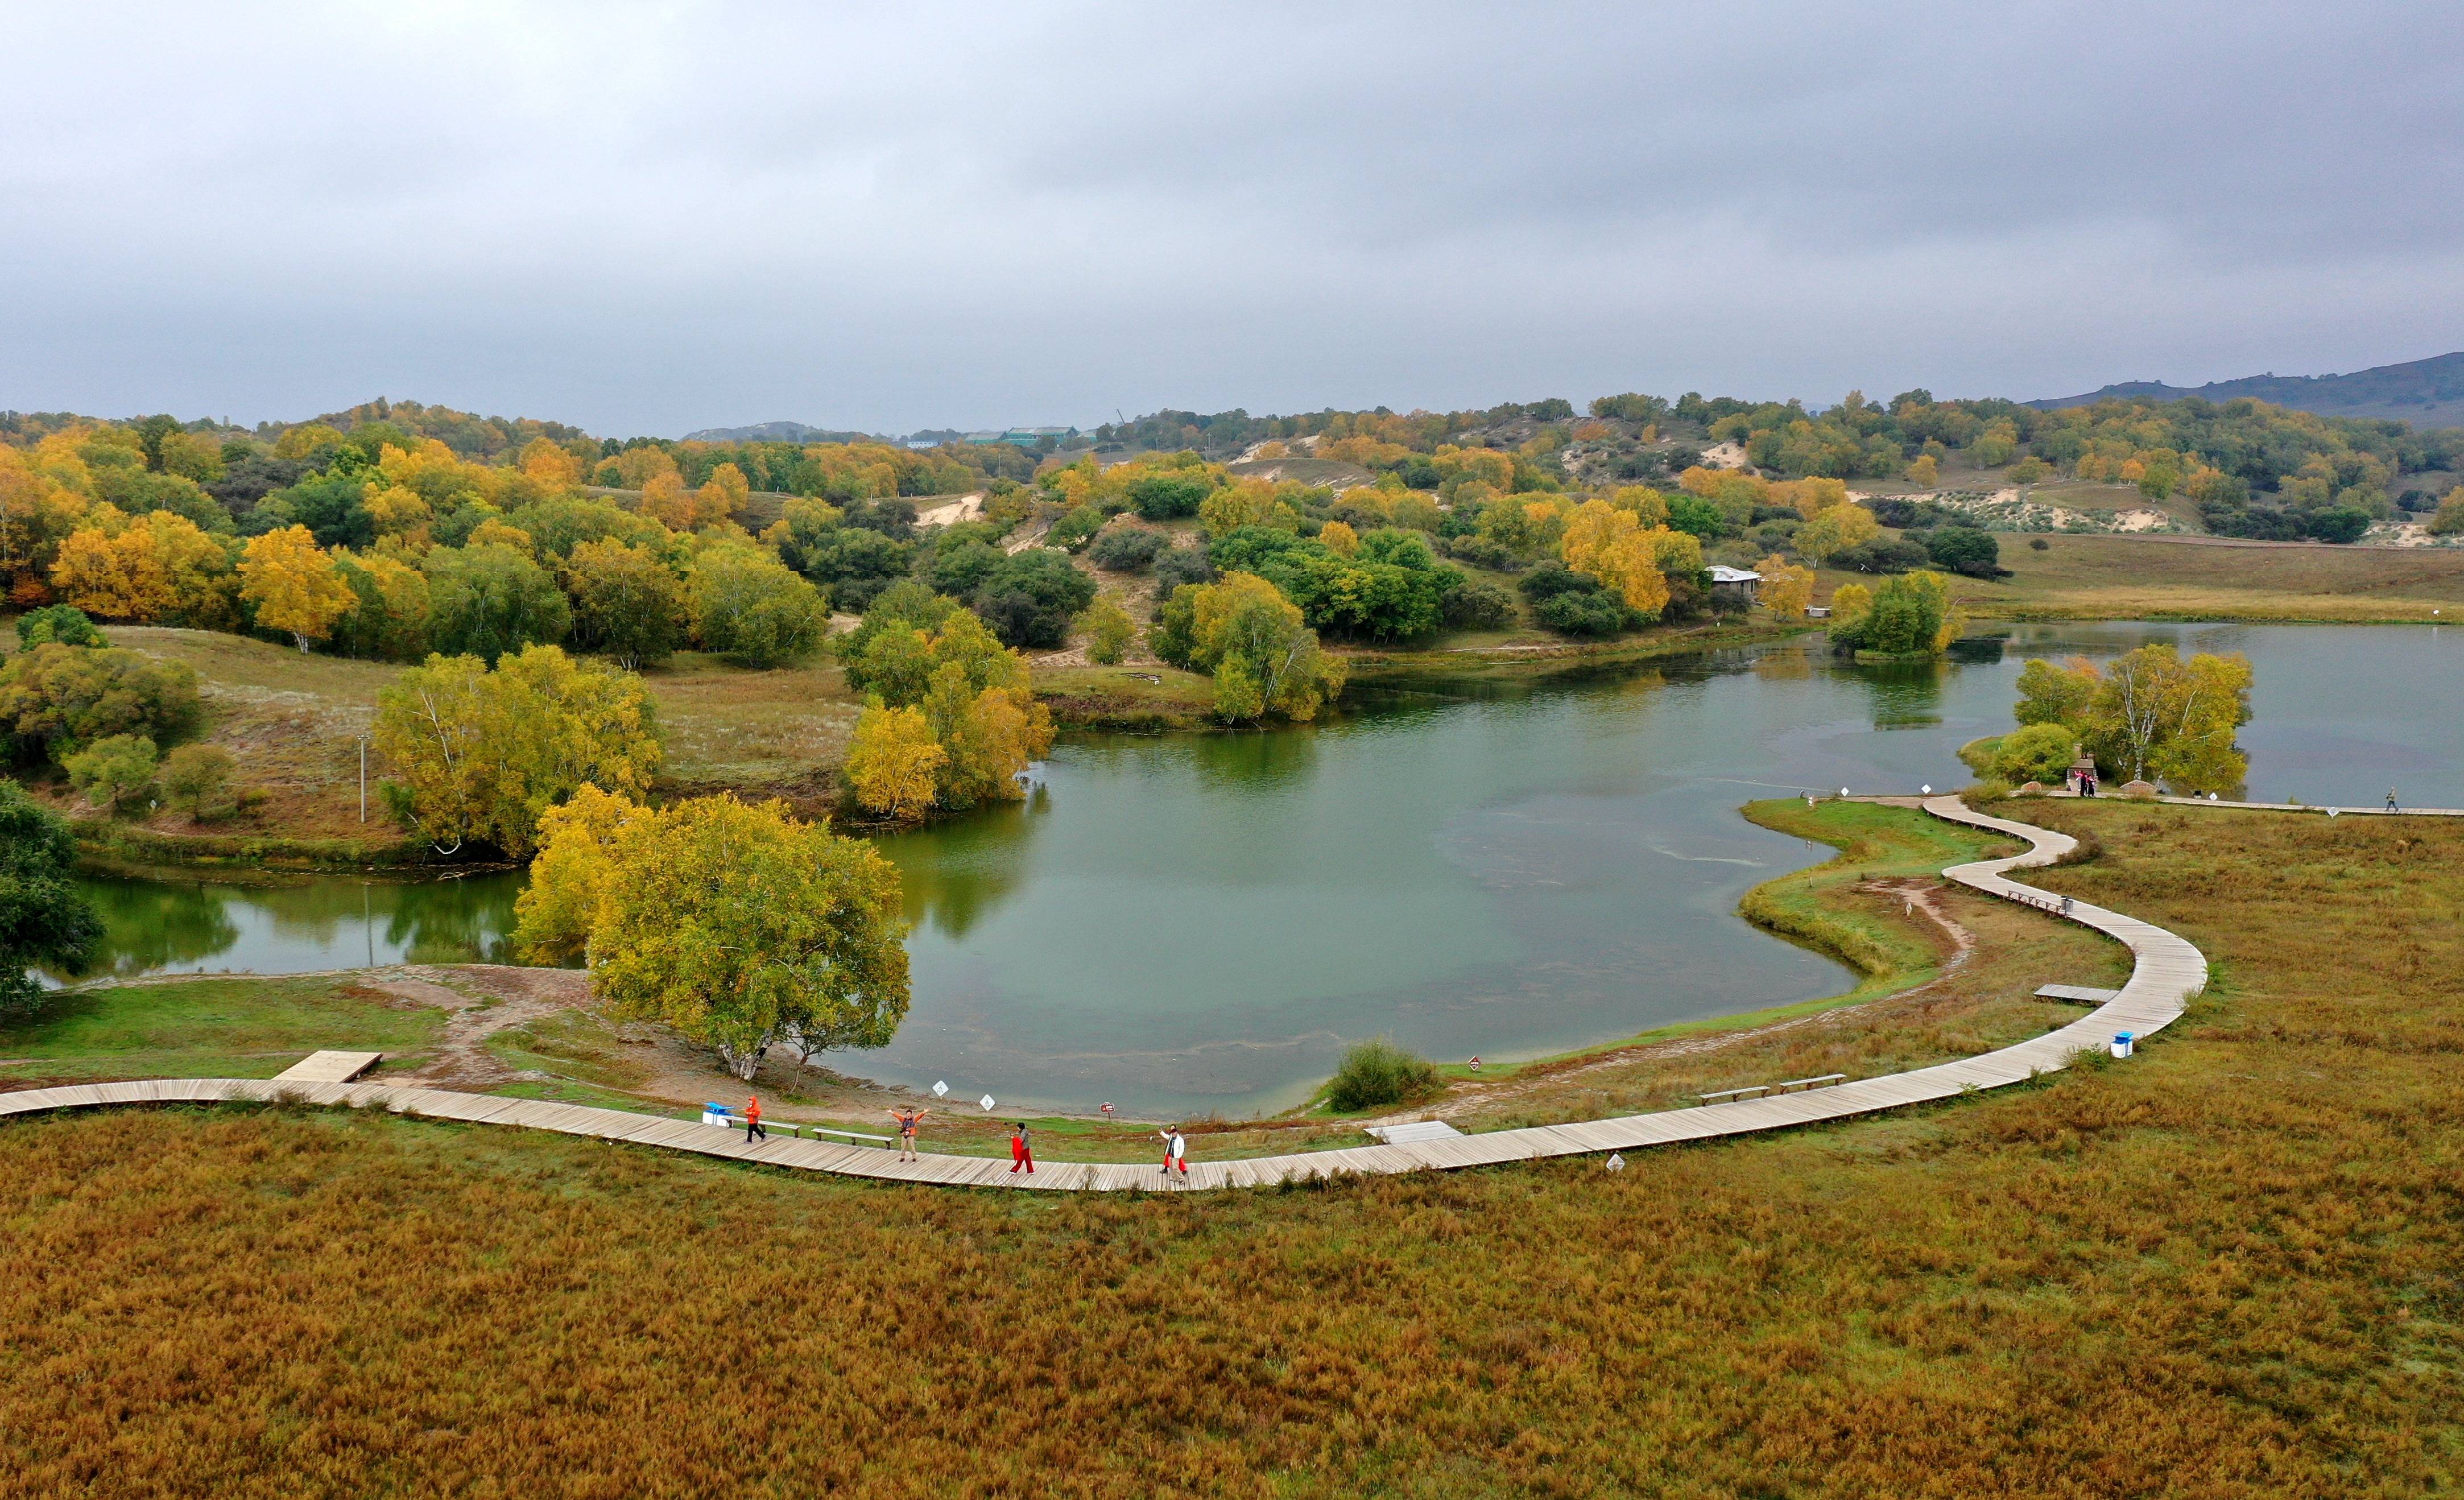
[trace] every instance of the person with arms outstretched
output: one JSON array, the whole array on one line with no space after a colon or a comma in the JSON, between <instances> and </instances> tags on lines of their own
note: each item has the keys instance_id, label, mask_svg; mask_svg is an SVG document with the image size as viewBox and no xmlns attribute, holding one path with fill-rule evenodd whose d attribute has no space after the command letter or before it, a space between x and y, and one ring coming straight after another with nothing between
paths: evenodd
<instances>
[{"instance_id":1,"label":"person with arms outstretched","mask_svg":"<svg viewBox=\"0 0 2464 1500\"><path fill-rule=\"evenodd\" d=\"M888 1111L897 1123L901 1154L899 1159L905 1161L919 1159L916 1145L916 1129L921 1119L930 1113L928 1108L892 1108Z\"/></svg>"}]
</instances>

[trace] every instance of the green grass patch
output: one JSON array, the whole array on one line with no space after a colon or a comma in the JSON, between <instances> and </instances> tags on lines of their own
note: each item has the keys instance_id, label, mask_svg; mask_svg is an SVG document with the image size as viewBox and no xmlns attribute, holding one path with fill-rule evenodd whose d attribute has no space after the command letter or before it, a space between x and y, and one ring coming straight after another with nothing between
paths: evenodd
<instances>
[{"instance_id":1,"label":"green grass patch","mask_svg":"<svg viewBox=\"0 0 2464 1500\"><path fill-rule=\"evenodd\" d=\"M279 1072L310 1052L324 1048L385 1051L386 1070L418 1066L444 1026L443 1011L392 999L340 976L293 978L207 977L58 992L34 1015L0 1028L0 1059L18 1060L0 1075L21 1078L268 1077Z\"/></svg>"}]
</instances>

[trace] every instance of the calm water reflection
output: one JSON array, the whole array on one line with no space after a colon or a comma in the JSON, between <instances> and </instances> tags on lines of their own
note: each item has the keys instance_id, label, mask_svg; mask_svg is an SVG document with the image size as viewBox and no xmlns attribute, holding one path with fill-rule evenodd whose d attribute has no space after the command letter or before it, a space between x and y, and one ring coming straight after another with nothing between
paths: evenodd
<instances>
[{"instance_id":1,"label":"calm water reflection","mask_svg":"<svg viewBox=\"0 0 2464 1500\"><path fill-rule=\"evenodd\" d=\"M1838 966L1754 932L1732 915L1744 889L1824 853L1736 818L1739 801L1798 789L1947 787L1967 780L1952 752L1967 739L2006 729L2018 666L2030 655L2112 654L2153 640L2250 654L2256 668L2251 795L2371 804L2392 783L2415 805L2464 805L2464 638L2453 631L2371 628L2055 625L2020 627L2005 642L1966 643L1947 663L1859 669L1809 643L1530 682L1440 679L1362 689L1342 719L1302 731L1164 739L1080 738L1058 748L1028 803L882 843L905 877L914 977L914 1010L891 1047L847 1064L875 1076L1030 1105L1241 1112L1289 1102L1353 1039L1384 1031L1434 1055L1507 1057L1565 1049L1675 1020L1799 1001L1845 986ZM96 882L112 910L116 968L321 968L403 959L500 958L517 877L498 875L407 887L326 879L268 888L148 881Z\"/></svg>"}]
</instances>

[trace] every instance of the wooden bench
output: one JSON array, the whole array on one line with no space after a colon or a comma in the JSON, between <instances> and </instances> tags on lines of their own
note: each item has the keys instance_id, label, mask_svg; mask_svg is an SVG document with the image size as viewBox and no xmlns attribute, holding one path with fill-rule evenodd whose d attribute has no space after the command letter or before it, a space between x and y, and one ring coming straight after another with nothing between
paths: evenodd
<instances>
[{"instance_id":1,"label":"wooden bench","mask_svg":"<svg viewBox=\"0 0 2464 1500\"><path fill-rule=\"evenodd\" d=\"M891 1136L827 1127L815 1124L764 1119L762 1125L765 1132L782 1132L792 1136L828 1136L873 1142L887 1149L895 1142ZM724 1128L742 1130L744 1121L740 1115L731 1119Z\"/></svg>"},{"instance_id":2,"label":"wooden bench","mask_svg":"<svg viewBox=\"0 0 2464 1500\"><path fill-rule=\"evenodd\" d=\"M891 1136L822 1126L808 1123L802 1128L812 1136L830 1136L855 1140L870 1141L887 1149L894 1143ZM790 1130L797 1128L791 1125Z\"/></svg>"},{"instance_id":3,"label":"wooden bench","mask_svg":"<svg viewBox=\"0 0 2464 1500\"><path fill-rule=\"evenodd\" d=\"M1768 1093L1771 1086L1749 1086L1740 1088L1697 1094L1701 1104L1707 1104L1717 1100L1733 1100L1746 1095L1760 1095Z\"/></svg>"},{"instance_id":4,"label":"wooden bench","mask_svg":"<svg viewBox=\"0 0 2464 1500\"><path fill-rule=\"evenodd\" d=\"M1846 1081L1846 1074L1838 1072L1788 1081L1772 1086L1774 1091L1783 1093L1794 1089L1810 1089L1826 1085L1836 1085Z\"/></svg>"}]
</instances>

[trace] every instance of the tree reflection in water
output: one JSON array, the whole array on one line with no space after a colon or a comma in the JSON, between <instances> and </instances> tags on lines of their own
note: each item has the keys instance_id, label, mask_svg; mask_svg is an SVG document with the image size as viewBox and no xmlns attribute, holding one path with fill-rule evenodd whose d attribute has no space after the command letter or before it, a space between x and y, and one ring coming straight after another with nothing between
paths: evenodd
<instances>
[{"instance_id":1,"label":"tree reflection in water","mask_svg":"<svg viewBox=\"0 0 2464 1500\"><path fill-rule=\"evenodd\" d=\"M174 874L167 878L92 876L79 882L105 919L105 938L94 971L120 977L180 969L294 972L405 961L506 961L514 901L523 880L519 871L491 871L445 880L389 881L306 875L291 878L260 875L246 885Z\"/></svg>"}]
</instances>

